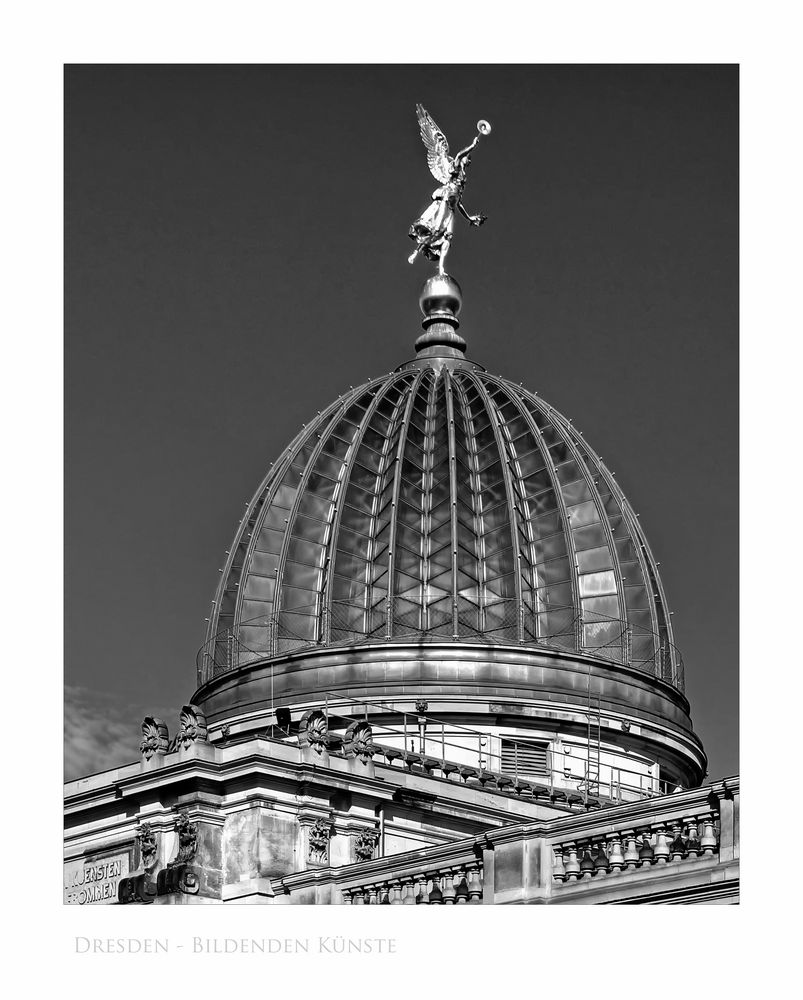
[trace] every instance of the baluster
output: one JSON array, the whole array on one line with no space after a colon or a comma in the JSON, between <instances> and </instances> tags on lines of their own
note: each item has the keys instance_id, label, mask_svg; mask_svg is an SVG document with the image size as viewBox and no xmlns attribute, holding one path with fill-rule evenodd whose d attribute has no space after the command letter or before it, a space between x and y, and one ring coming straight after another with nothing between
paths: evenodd
<instances>
[{"instance_id":1,"label":"baluster","mask_svg":"<svg viewBox=\"0 0 803 1000\"><path fill-rule=\"evenodd\" d=\"M582 859L579 866L580 876L581 879L588 878L592 878L595 873L595 867L594 860L591 855L590 846L590 842L586 842L583 847Z\"/></svg>"},{"instance_id":2,"label":"baluster","mask_svg":"<svg viewBox=\"0 0 803 1000\"><path fill-rule=\"evenodd\" d=\"M442 905L444 901L441 885L441 880L436 872L431 874L432 886L429 896L431 905Z\"/></svg>"},{"instance_id":3,"label":"baluster","mask_svg":"<svg viewBox=\"0 0 803 1000\"><path fill-rule=\"evenodd\" d=\"M678 862L683 859L685 852L685 844L682 835L682 826L680 821L675 821L673 825L673 839L670 845L671 859L674 862Z\"/></svg>"},{"instance_id":4,"label":"baluster","mask_svg":"<svg viewBox=\"0 0 803 1000\"><path fill-rule=\"evenodd\" d=\"M610 867L614 874L619 872L625 867L625 859L623 854L621 838L618 833L608 835L609 844L608 859Z\"/></svg>"},{"instance_id":5,"label":"baluster","mask_svg":"<svg viewBox=\"0 0 803 1000\"><path fill-rule=\"evenodd\" d=\"M641 832L642 845L638 853L640 864L644 866L653 864L655 860L655 855L653 847L651 843L649 830Z\"/></svg>"},{"instance_id":6,"label":"baluster","mask_svg":"<svg viewBox=\"0 0 803 1000\"><path fill-rule=\"evenodd\" d=\"M378 894L378 886L374 885L370 885L366 887L366 905L376 905L379 903Z\"/></svg>"},{"instance_id":7,"label":"baluster","mask_svg":"<svg viewBox=\"0 0 803 1000\"><path fill-rule=\"evenodd\" d=\"M666 865L670 852L665 824L661 824L656 827L655 838L654 858L657 864Z\"/></svg>"},{"instance_id":8,"label":"baluster","mask_svg":"<svg viewBox=\"0 0 803 1000\"><path fill-rule=\"evenodd\" d=\"M574 842L570 842L564 845L564 851L568 854L565 866L566 878L575 880L580 878L580 864L578 858L578 851L577 846Z\"/></svg>"},{"instance_id":9,"label":"baluster","mask_svg":"<svg viewBox=\"0 0 803 1000\"><path fill-rule=\"evenodd\" d=\"M403 891L401 901L404 905L416 905L415 879L411 877L407 877L402 879Z\"/></svg>"},{"instance_id":10,"label":"baluster","mask_svg":"<svg viewBox=\"0 0 803 1000\"><path fill-rule=\"evenodd\" d=\"M553 845L553 876L556 881L565 882L567 878L563 857L563 847L559 845Z\"/></svg>"},{"instance_id":11,"label":"baluster","mask_svg":"<svg viewBox=\"0 0 803 1000\"><path fill-rule=\"evenodd\" d=\"M456 898L456 891L454 885L454 877L452 869L447 869L444 874L443 879L443 903L446 905L454 905Z\"/></svg>"},{"instance_id":12,"label":"baluster","mask_svg":"<svg viewBox=\"0 0 803 1000\"><path fill-rule=\"evenodd\" d=\"M353 905L365 905L364 890L361 886L352 890L353 894Z\"/></svg>"},{"instance_id":13,"label":"baluster","mask_svg":"<svg viewBox=\"0 0 803 1000\"><path fill-rule=\"evenodd\" d=\"M699 856L701 852L701 847L698 832L698 821L696 817L683 819L687 825L688 837L686 847L688 858L695 858Z\"/></svg>"},{"instance_id":14,"label":"baluster","mask_svg":"<svg viewBox=\"0 0 803 1000\"><path fill-rule=\"evenodd\" d=\"M633 870L637 868L639 864L639 844L638 837L635 831L624 831L623 836L625 843L624 861L625 861L627 870Z\"/></svg>"},{"instance_id":15,"label":"baluster","mask_svg":"<svg viewBox=\"0 0 803 1000\"><path fill-rule=\"evenodd\" d=\"M416 877L420 884L421 888L418 897L418 904L428 905L430 904L430 900L428 888L428 878L426 874L422 873Z\"/></svg>"},{"instance_id":16,"label":"baluster","mask_svg":"<svg viewBox=\"0 0 803 1000\"><path fill-rule=\"evenodd\" d=\"M389 901L390 905L402 905L401 884L400 880L395 880L390 883L390 897Z\"/></svg>"},{"instance_id":17,"label":"baluster","mask_svg":"<svg viewBox=\"0 0 803 1000\"><path fill-rule=\"evenodd\" d=\"M480 876L479 863L473 863L468 866L469 868L468 892L470 904L482 904L483 885Z\"/></svg>"},{"instance_id":18,"label":"baluster","mask_svg":"<svg viewBox=\"0 0 803 1000\"><path fill-rule=\"evenodd\" d=\"M702 822L703 830L700 840L703 856L712 856L715 852L717 848L717 839L715 829L715 815L712 811L704 817Z\"/></svg>"},{"instance_id":19,"label":"baluster","mask_svg":"<svg viewBox=\"0 0 803 1000\"><path fill-rule=\"evenodd\" d=\"M468 901L468 888L466 876L466 866L464 865L454 869L457 873L457 877L455 881L455 891L456 893L455 904L466 904Z\"/></svg>"},{"instance_id":20,"label":"baluster","mask_svg":"<svg viewBox=\"0 0 803 1000\"><path fill-rule=\"evenodd\" d=\"M345 889L342 891L343 901L343 905L353 905L352 894L352 889Z\"/></svg>"},{"instance_id":21,"label":"baluster","mask_svg":"<svg viewBox=\"0 0 803 1000\"><path fill-rule=\"evenodd\" d=\"M610 865L608 857L605 851L605 842L602 840L596 844L596 855L591 854L594 859L595 869L596 874L603 877L610 871Z\"/></svg>"}]
</instances>

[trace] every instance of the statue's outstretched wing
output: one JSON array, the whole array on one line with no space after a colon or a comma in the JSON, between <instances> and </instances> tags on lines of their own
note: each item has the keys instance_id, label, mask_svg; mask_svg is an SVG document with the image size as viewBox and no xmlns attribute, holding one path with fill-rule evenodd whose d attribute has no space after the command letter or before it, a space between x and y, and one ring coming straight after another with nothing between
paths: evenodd
<instances>
[{"instance_id":1,"label":"statue's outstretched wing","mask_svg":"<svg viewBox=\"0 0 803 1000\"><path fill-rule=\"evenodd\" d=\"M448 154L449 148L447 139L428 112L421 104L417 104L416 109L421 136L427 150L427 159L430 170L434 177L443 184L448 182L451 175L452 159Z\"/></svg>"}]
</instances>

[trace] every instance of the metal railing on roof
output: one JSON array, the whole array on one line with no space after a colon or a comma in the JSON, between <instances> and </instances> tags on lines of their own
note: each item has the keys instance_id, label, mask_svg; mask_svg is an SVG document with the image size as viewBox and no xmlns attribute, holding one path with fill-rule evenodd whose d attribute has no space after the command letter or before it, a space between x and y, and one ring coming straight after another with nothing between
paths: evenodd
<instances>
[{"instance_id":1,"label":"metal railing on roof","mask_svg":"<svg viewBox=\"0 0 803 1000\"><path fill-rule=\"evenodd\" d=\"M509 736L494 737L488 732L444 720L428 713L428 703L420 701L413 712L401 709L396 702L319 691L320 707L326 718L328 732L334 722L337 729L345 730L350 724L363 720L370 726L372 744L378 756L384 756L389 764L419 769L451 780L453 775L486 788L558 803L594 808L673 793L683 790L677 780L660 777L656 763L644 760L641 769L623 767L613 751L602 750L606 758L601 765L593 763L590 747L586 747L586 757L578 756L579 743L572 748L559 749L545 741ZM532 752L536 743L542 743L545 751L541 759L534 763Z\"/></svg>"}]
</instances>

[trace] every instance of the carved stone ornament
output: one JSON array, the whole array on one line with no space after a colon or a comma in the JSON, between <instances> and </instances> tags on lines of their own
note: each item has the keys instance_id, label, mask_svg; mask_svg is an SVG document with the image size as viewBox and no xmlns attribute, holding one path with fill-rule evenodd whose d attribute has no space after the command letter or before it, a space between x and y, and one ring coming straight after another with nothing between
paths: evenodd
<instances>
[{"instance_id":1,"label":"carved stone ornament","mask_svg":"<svg viewBox=\"0 0 803 1000\"><path fill-rule=\"evenodd\" d=\"M140 743L140 751L144 760L149 760L155 755L163 756L168 752L169 740L168 728L163 721L154 717L146 716L141 725L142 739Z\"/></svg>"},{"instance_id":2,"label":"carved stone ornament","mask_svg":"<svg viewBox=\"0 0 803 1000\"><path fill-rule=\"evenodd\" d=\"M327 821L323 819L317 819L309 829L308 850L308 860L318 863L326 863L328 859L329 843L331 832L331 824Z\"/></svg>"},{"instance_id":3,"label":"carved stone ornament","mask_svg":"<svg viewBox=\"0 0 803 1000\"><path fill-rule=\"evenodd\" d=\"M147 873L156 866L158 853L156 839L150 824L146 822L140 824L136 831L135 839L139 849L141 865Z\"/></svg>"},{"instance_id":4,"label":"carved stone ornament","mask_svg":"<svg viewBox=\"0 0 803 1000\"><path fill-rule=\"evenodd\" d=\"M194 859L197 849L197 825L190 822L187 810L183 810L178 813L175 822L175 829L178 835L178 851L172 863L174 865L191 863Z\"/></svg>"},{"instance_id":5,"label":"carved stone ornament","mask_svg":"<svg viewBox=\"0 0 803 1000\"><path fill-rule=\"evenodd\" d=\"M206 718L203 712L195 706L190 704L182 707L179 722L179 731L177 735L177 744L180 749L186 749L196 742L207 742L207 727Z\"/></svg>"},{"instance_id":6,"label":"carved stone ornament","mask_svg":"<svg viewBox=\"0 0 803 1000\"><path fill-rule=\"evenodd\" d=\"M371 726L366 722L355 722L350 725L344 734L343 745L344 752L347 756L356 757L364 763L369 763L376 749L373 742L373 735Z\"/></svg>"},{"instance_id":7,"label":"carved stone ornament","mask_svg":"<svg viewBox=\"0 0 803 1000\"><path fill-rule=\"evenodd\" d=\"M299 745L304 748L308 747L320 754L328 747L328 727L326 715L321 710L313 710L305 713L301 720L298 737Z\"/></svg>"},{"instance_id":8,"label":"carved stone ornament","mask_svg":"<svg viewBox=\"0 0 803 1000\"><path fill-rule=\"evenodd\" d=\"M376 831L368 829L360 831L355 840L354 851L356 860L361 862L370 860L373 858L378 840L378 835Z\"/></svg>"}]
</instances>

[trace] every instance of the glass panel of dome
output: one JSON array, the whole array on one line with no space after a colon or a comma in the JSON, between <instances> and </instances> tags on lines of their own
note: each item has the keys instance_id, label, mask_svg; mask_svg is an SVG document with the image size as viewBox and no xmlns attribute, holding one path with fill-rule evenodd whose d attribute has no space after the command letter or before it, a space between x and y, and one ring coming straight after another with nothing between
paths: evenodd
<instances>
[{"instance_id":1,"label":"glass panel of dome","mask_svg":"<svg viewBox=\"0 0 803 1000\"><path fill-rule=\"evenodd\" d=\"M573 538L575 549L578 552L585 549L596 548L607 544L606 534L603 526L600 521L586 526L578 528L573 531Z\"/></svg>"},{"instance_id":2,"label":"glass panel of dome","mask_svg":"<svg viewBox=\"0 0 803 1000\"><path fill-rule=\"evenodd\" d=\"M573 596L571 583L566 576L561 582L541 586L539 592L544 603L550 608L554 608L573 607Z\"/></svg>"},{"instance_id":3,"label":"glass panel of dome","mask_svg":"<svg viewBox=\"0 0 803 1000\"><path fill-rule=\"evenodd\" d=\"M599 516L595 505L593 501L588 501L568 508L567 512L571 526L576 527L586 525L599 520Z\"/></svg>"},{"instance_id":4,"label":"glass panel of dome","mask_svg":"<svg viewBox=\"0 0 803 1000\"><path fill-rule=\"evenodd\" d=\"M565 552L565 542L563 531L562 519L558 510L543 513L539 511L537 515L530 518L530 522L537 538L546 542L546 538L552 538L550 545L550 551L557 551L555 547L558 541L552 537L560 534L559 542Z\"/></svg>"},{"instance_id":5,"label":"glass panel of dome","mask_svg":"<svg viewBox=\"0 0 803 1000\"><path fill-rule=\"evenodd\" d=\"M332 504L330 498L320 497L305 490L300 499L298 509L298 517L307 516L318 521L328 521L332 512Z\"/></svg>"},{"instance_id":6,"label":"glass panel of dome","mask_svg":"<svg viewBox=\"0 0 803 1000\"><path fill-rule=\"evenodd\" d=\"M593 622L603 619L614 619L621 624L621 618L618 598L615 596L599 596L584 598L582 601L583 615L588 617L588 622Z\"/></svg>"},{"instance_id":7,"label":"glass panel of dome","mask_svg":"<svg viewBox=\"0 0 803 1000\"><path fill-rule=\"evenodd\" d=\"M275 582L275 578L259 576L249 573L244 590L244 597L251 599L264 600L272 602L274 598Z\"/></svg>"},{"instance_id":8,"label":"glass panel of dome","mask_svg":"<svg viewBox=\"0 0 803 1000\"><path fill-rule=\"evenodd\" d=\"M364 511L357 510L346 502L342 509L340 524L342 528L354 529L363 532L367 531L368 518ZM348 491L346 494L348 500Z\"/></svg>"},{"instance_id":9,"label":"glass panel of dome","mask_svg":"<svg viewBox=\"0 0 803 1000\"><path fill-rule=\"evenodd\" d=\"M371 541L370 537L364 534L356 532L341 526L338 536L338 550L342 549L359 558L366 559Z\"/></svg>"},{"instance_id":10,"label":"glass panel of dome","mask_svg":"<svg viewBox=\"0 0 803 1000\"><path fill-rule=\"evenodd\" d=\"M522 487L525 496L530 497L537 495L541 495L546 491L553 494L551 479L549 473L544 469L539 470L523 477Z\"/></svg>"},{"instance_id":11,"label":"glass panel of dome","mask_svg":"<svg viewBox=\"0 0 803 1000\"><path fill-rule=\"evenodd\" d=\"M288 560L285 565L282 581L283 592L286 593L289 588L300 589L311 592L316 592L320 589L321 577L320 569L313 564L299 562ZM307 603L313 598L308 593Z\"/></svg>"},{"instance_id":12,"label":"glass panel of dome","mask_svg":"<svg viewBox=\"0 0 803 1000\"><path fill-rule=\"evenodd\" d=\"M612 570L612 561L610 551L606 545L593 549L588 549L576 552L578 568L581 574L592 573L602 570Z\"/></svg>"},{"instance_id":13,"label":"glass panel of dome","mask_svg":"<svg viewBox=\"0 0 803 1000\"><path fill-rule=\"evenodd\" d=\"M284 538L284 532L268 528L262 528L259 533L255 546L263 552L274 554L278 554L281 550Z\"/></svg>"},{"instance_id":14,"label":"glass panel of dome","mask_svg":"<svg viewBox=\"0 0 803 1000\"><path fill-rule=\"evenodd\" d=\"M527 499L527 507L530 520L551 512L557 511L559 506L557 496L551 488ZM554 516L560 521L559 514Z\"/></svg>"},{"instance_id":15,"label":"glass panel of dome","mask_svg":"<svg viewBox=\"0 0 803 1000\"><path fill-rule=\"evenodd\" d=\"M373 493L365 490L352 484L347 491L347 501L350 507L360 512L365 516L370 516L372 512L375 498Z\"/></svg>"},{"instance_id":16,"label":"glass panel of dome","mask_svg":"<svg viewBox=\"0 0 803 1000\"><path fill-rule=\"evenodd\" d=\"M625 590L628 607L635 609L649 609L651 604L646 587L637 585L633 585L628 581L625 586ZM652 622L650 618L649 623L652 628ZM631 614L631 620L635 620Z\"/></svg>"},{"instance_id":17,"label":"glass panel of dome","mask_svg":"<svg viewBox=\"0 0 803 1000\"><path fill-rule=\"evenodd\" d=\"M244 600L241 609L241 620L250 624L255 624L258 622L267 626L269 619L269 613L264 602L260 602Z\"/></svg>"},{"instance_id":18,"label":"glass panel of dome","mask_svg":"<svg viewBox=\"0 0 803 1000\"><path fill-rule=\"evenodd\" d=\"M279 531L285 531L288 521L289 510L277 505L273 504L266 509L263 525L263 528L272 528Z\"/></svg>"},{"instance_id":19,"label":"glass panel of dome","mask_svg":"<svg viewBox=\"0 0 803 1000\"><path fill-rule=\"evenodd\" d=\"M554 583L559 583L570 580L568 559L563 558L560 558L549 561L538 563L538 577L540 585L545 586L550 586Z\"/></svg>"},{"instance_id":20,"label":"glass panel of dome","mask_svg":"<svg viewBox=\"0 0 803 1000\"><path fill-rule=\"evenodd\" d=\"M326 533L328 525L328 521L299 514L294 519L292 530L293 536L297 536L307 540L322 543Z\"/></svg>"},{"instance_id":21,"label":"glass panel of dome","mask_svg":"<svg viewBox=\"0 0 803 1000\"><path fill-rule=\"evenodd\" d=\"M561 491L564 501L567 506L573 506L579 503L585 502L593 499L591 491L588 486L587 482L583 479L577 479L576 481L568 482L561 486ZM563 468L568 468L573 465L579 476L579 470L575 463L571 462L566 464ZM560 479L561 469L557 469L558 477ZM600 519L598 512L596 520Z\"/></svg>"},{"instance_id":22,"label":"glass panel of dome","mask_svg":"<svg viewBox=\"0 0 803 1000\"><path fill-rule=\"evenodd\" d=\"M580 596L600 595L615 593L616 591L615 577L613 572L601 572L589 574L581 575L579 579Z\"/></svg>"},{"instance_id":23,"label":"glass panel of dome","mask_svg":"<svg viewBox=\"0 0 803 1000\"><path fill-rule=\"evenodd\" d=\"M277 488L271 506L284 508L288 510L292 507L295 501L297 490L296 486L291 486L284 481L283 484Z\"/></svg>"},{"instance_id":24,"label":"glass panel of dome","mask_svg":"<svg viewBox=\"0 0 803 1000\"><path fill-rule=\"evenodd\" d=\"M349 579L357 579L361 568L364 568L364 561L358 556L346 550L339 549L336 558L335 570L337 574Z\"/></svg>"},{"instance_id":25,"label":"glass panel of dome","mask_svg":"<svg viewBox=\"0 0 803 1000\"><path fill-rule=\"evenodd\" d=\"M277 563L275 556L255 549L251 556L249 573L258 575L267 576L273 578Z\"/></svg>"}]
</instances>

